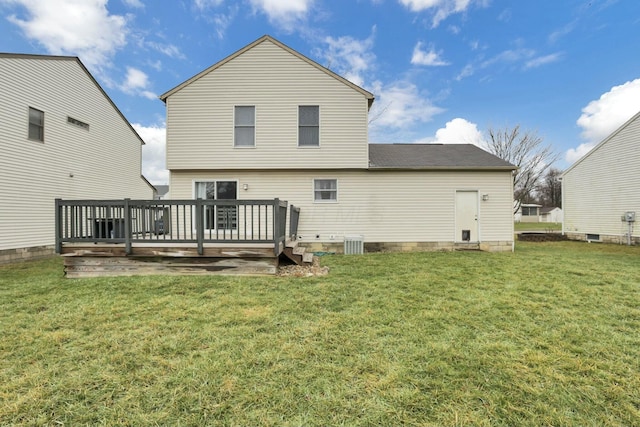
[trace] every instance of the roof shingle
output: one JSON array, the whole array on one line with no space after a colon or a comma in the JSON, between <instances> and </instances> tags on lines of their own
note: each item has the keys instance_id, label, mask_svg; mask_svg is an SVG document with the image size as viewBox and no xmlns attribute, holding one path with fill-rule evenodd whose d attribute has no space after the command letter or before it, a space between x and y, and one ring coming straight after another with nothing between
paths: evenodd
<instances>
[{"instance_id":1,"label":"roof shingle","mask_svg":"<svg viewBox=\"0 0 640 427\"><path fill-rule=\"evenodd\" d=\"M516 166L489 153L472 144L369 144L369 169L465 169L476 170L480 169L489 170L516 170Z\"/></svg>"}]
</instances>

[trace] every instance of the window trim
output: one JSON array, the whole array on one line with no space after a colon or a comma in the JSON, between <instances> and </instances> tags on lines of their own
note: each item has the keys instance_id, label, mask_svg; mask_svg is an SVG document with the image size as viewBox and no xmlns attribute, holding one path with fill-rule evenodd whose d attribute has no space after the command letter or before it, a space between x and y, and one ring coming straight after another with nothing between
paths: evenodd
<instances>
[{"instance_id":1,"label":"window trim","mask_svg":"<svg viewBox=\"0 0 640 427\"><path fill-rule=\"evenodd\" d=\"M257 109L255 105L233 105L233 136L232 140L233 148L244 149L251 149L256 148L257 143L256 139L256 135ZM248 128L251 126L242 126L244 125L238 126L236 123L236 107L252 107L254 111L253 124L253 145L236 145L236 128L240 127L241 128Z\"/></svg>"},{"instance_id":2,"label":"window trim","mask_svg":"<svg viewBox=\"0 0 640 427\"><path fill-rule=\"evenodd\" d=\"M304 149L317 149L321 147L321 125L320 127L321 119L321 109L319 104L299 104L297 110L297 147ZM318 145L300 145L300 127L301 129L300 120L300 107L318 107L318 126L317 124L318 131ZM310 126L304 126L307 127L312 127Z\"/></svg>"},{"instance_id":3,"label":"window trim","mask_svg":"<svg viewBox=\"0 0 640 427\"><path fill-rule=\"evenodd\" d=\"M337 178L328 178L313 178L312 183L312 195L313 203L324 204L334 204L339 202L339 183ZM335 190L316 190L316 181L335 181ZM316 191L330 191L335 192L335 199L316 199Z\"/></svg>"},{"instance_id":4,"label":"window trim","mask_svg":"<svg viewBox=\"0 0 640 427\"><path fill-rule=\"evenodd\" d=\"M28 118L27 139L33 141L45 143L45 111L29 106L28 109ZM41 125L33 123L34 126L39 126L41 129L41 138L31 138L31 128L32 124L31 117L31 110L41 113L42 117L42 123Z\"/></svg>"}]
</instances>

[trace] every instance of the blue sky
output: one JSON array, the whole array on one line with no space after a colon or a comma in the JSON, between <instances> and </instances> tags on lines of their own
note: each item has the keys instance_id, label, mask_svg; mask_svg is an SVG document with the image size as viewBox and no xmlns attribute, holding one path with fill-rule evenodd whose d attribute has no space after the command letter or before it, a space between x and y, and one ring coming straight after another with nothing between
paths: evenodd
<instances>
[{"instance_id":1,"label":"blue sky","mask_svg":"<svg viewBox=\"0 0 640 427\"><path fill-rule=\"evenodd\" d=\"M537 132L560 153L559 168L564 169L640 110L640 0L238 0L0 0L0 51L7 52L78 56L148 144L143 148L143 172L154 184L167 183L168 173L164 170L165 108L158 96L266 33L375 94L376 98L371 114L370 142L415 142L472 143L481 145L487 128L519 125Z\"/></svg>"}]
</instances>

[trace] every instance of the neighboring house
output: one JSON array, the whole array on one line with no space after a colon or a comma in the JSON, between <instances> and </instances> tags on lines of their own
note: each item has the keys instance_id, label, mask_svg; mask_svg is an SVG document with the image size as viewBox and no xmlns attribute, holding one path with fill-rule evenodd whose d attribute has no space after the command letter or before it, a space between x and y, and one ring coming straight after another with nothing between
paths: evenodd
<instances>
[{"instance_id":1,"label":"neighboring house","mask_svg":"<svg viewBox=\"0 0 640 427\"><path fill-rule=\"evenodd\" d=\"M156 191L154 195L154 199L159 200L165 200L170 198L169 193L169 186L167 185L155 185Z\"/></svg>"},{"instance_id":2,"label":"neighboring house","mask_svg":"<svg viewBox=\"0 0 640 427\"><path fill-rule=\"evenodd\" d=\"M526 204L522 203L519 208L514 215L514 220L517 222L541 222L540 213L543 205L533 204Z\"/></svg>"},{"instance_id":3,"label":"neighboring house","mask_svg":"<svg viewBox=\"0 0 640 427\"><path fill-rule=\"evenodd\" d=\"M55 199L105 199L126 198L149 199L153 197L153 188L141 175L141 147L144 142L77 57L13 54L0 53L0 92L2 99L0 106L0 183L0 263L53 253Z\"/></svg>"},{"instance_id":4,"label":"neighboring house","mask_svg":"<svg viewBox=\"0 0 640 427\"><path fill-rule=\"evenodd\" d=\"M540 222L551 223L562 223L563 219L563 213L561 208L557 207L541 207L540 210Z\"/></svg>"},{"instance_id":5,"label":"neighboring house","mask_svg":"<svg viewBox=\"0 0 640 427\"><path fill-rule=\"evenodd\" d=\"M172 199L205 198L252 200L278 198L301 208L297 238L302 244L315 250L342 250L344 240L363 236L365 250L452 249L456 247L474 247L495 251L513 251L512 176L514 166L472 145L408 144L368 144L368 113L374 99L372 94L268 36L264 36L162 95L167 109L167 160Z\"/></svg>"},{"instance_id":6,"label":"neighboring house","mask_svg":"<svg viewBox=\"0 0 640 427\"><path fill-rule=\"evenodd\" d=\"M563 209L564 213L563 231L570 239L603 241L619 243L640 242L640 229L633 217L640 219L640 141L640 113L638 113L601 142L564 172L562 178Z\"/></svg>"}]
</instances>

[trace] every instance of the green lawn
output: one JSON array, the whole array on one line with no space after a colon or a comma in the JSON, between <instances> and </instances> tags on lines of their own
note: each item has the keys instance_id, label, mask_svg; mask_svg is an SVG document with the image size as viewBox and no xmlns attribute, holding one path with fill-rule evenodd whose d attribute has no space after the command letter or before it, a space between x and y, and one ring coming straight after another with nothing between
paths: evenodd
<instances>
[{"instance_id":1,"label":"green lawn","mask_svg":"<svg viewBox=\"0 0 640 427\"><path fill-rule=\"evenodd\" d=\"M640 425L640 248L572 242L553 243L518 243L516 253L451 252L322 257L322 263L332 268L328 276L304 278L276 277L153 277L64 280L60 259L0 266L0 425L439 425Z\"/></svg>"},{"instance_id":2,"label":"green lawn","mask_svg":"<svg viewBox=\"0 0 640 427\"><path fill-rule=\"evenodd\" d=\"M532 223L514 222L514 227L515 231L542 231L540 232L549 231L562 231L562 223Z\"/></svg>"}]
</instances>

